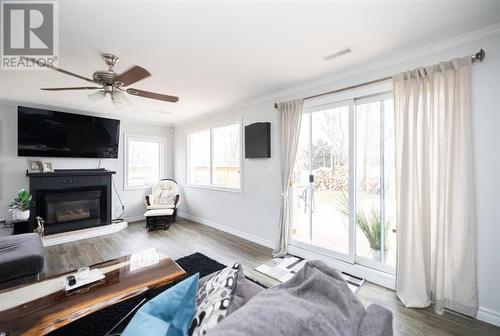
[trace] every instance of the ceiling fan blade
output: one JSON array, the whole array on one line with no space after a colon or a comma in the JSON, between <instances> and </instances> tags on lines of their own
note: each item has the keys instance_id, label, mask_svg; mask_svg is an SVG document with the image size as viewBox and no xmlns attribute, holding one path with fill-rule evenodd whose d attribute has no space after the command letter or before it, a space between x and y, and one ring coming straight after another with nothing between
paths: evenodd
<instances>
[{"instance_id":1,"label":"ceiling fan blade","mask_svg":"<svg viewBox=\"0 0 500 336\"><path fill-rule=\"evenodd\" d=\"M51 65L44 63L39 63L38 64L37 59L28 57L21 57L24 59L32 62L37 65L41 67L46 67L53 70L84 80L92 83L96 83L94 80L74 73Z\"/></svg>"},{"instance_id":2,"label":"ceiling fan blade","mask_svg":"<svg viewBox=\"0 0 500 336\"><path fill-rule=\"evenodd\" d=\"M95 102L103 100L105 98L106 94L104 90L100 90L100 91L95 92L87 95L89 99L90 99Z\"/></svg>"},{"instance_id":3,"label":"ceiling fan blade","mask_svg":"<svg viewBox=\"0 0 500 336\"><path fill-rule=\"evenodd\" d=\"M89 90L98 89L102 89L102 87L67 87L65 88L41 88L41 90L52 91L73 90Z\"/></svg>"},{"instance_id":4,"label":"ceiling fan blade","mask_svg":"<svg viewBox=\"0 0 500 336\"><path fill-rule=\"evenodd\" d=\"M126 89L126 92L132 95L148 98L153 99L161 100L169 102L176 102L180 99L179 98L175 96L171 96L152 92L130 88Z\"/></svg>"},{"instance_id":5,"label":"ceiling fan blade","mask_svg":"<svg viewBox=\"0 0 500 336\"><path fill-rule=\"evenodd\" d=\"M139 66L136 65L131 68L123 73L117 76L114 80L114 83L119 82L123 84L123 86L127 86L143 79L151 75L147 70Z\"/></svg>"}]
</instances>

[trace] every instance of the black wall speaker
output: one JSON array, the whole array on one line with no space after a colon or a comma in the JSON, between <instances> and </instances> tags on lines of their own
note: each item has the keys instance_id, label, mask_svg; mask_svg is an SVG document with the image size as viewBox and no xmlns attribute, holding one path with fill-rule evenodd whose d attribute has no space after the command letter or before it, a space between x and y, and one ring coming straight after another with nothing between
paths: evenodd
<instances>
[{"instance_id":1,"label":"black wall speaker","mask_svg":"<svg viewBox=\"0 0 500 336\"><path fill-rule=\"evenodd\" d=\"M271 158L271 122L258 122L245 126L245 158Z\"/></svg>"}]
</instances>

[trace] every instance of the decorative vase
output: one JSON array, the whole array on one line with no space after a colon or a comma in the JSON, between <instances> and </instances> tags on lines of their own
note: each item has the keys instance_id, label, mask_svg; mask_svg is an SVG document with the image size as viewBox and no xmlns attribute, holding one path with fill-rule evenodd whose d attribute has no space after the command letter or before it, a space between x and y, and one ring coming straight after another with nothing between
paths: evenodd
<instances>
[{"instance_id":1,"label":"decorative vase","mask_svg":"<svg viewBox=\"0 0 500 336\"><path fill-rule=\"evenodd\" d=\"M380 250L372 249L371 248L372 252L372 258L375 260L380 261L381 259L381 252Z\"/></svg>"},{"instance_id":2,"label":"decorative vase","mask_svg":"<svg viewBox=\"0 0 500 336\"><path fill-rule=\"evenodd\" d=\"M19 220L24 221L29 219L30 215L30 210L26 210L22 211L18 209L15 209L13 213L14 220Z\"/></svg>"},{"instance_id":3,"label":"decorative vase","mask_svg":"<svg viewBox=\"0 0 500 336\"><path fill-rule=\"evenodd\" d=\"M381 250L377 250L372 248L371 250L372 252L372 259L377 261L381 261ZM387 256L387 250L388 252L387 248L384 252L384 260Z\"/></svg>"}]
</instances>

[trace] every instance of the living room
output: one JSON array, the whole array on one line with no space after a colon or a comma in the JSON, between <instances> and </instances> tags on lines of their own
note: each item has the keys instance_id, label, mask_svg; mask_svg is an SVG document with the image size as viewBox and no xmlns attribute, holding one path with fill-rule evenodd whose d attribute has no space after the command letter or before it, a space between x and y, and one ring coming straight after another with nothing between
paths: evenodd
<instances>
[{"instance_id":1,"label":"living room","mask_svg":"<svg viewBox=\"0 0 500 336\"><path fill-rule=\"evenodd\" d=\"M500 335L499 257L498 253L500 170L497 94L500 90L500 3L496 1L244 1L60 1L0 1L2 12L0 94L0 336L9 335L355 335Z\"/></svg>"}]
</instances>

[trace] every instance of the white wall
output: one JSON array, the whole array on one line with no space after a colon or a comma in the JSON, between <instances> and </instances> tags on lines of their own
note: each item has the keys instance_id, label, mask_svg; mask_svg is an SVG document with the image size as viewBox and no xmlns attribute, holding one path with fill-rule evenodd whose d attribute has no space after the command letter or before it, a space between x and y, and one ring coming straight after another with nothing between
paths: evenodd
<instances>
[{"instance_id":1,"label":"white wall","mask_svg":"<svg viewBox=\"0 0 500 336\"><path fill-rule=\"evenodd\" d=\"M279 149L277 139L278 117L272 103L324 92L388 76L409 69L471 54L484 47L487 56L483 63L474 65L473 74L474 138L477 197L478 243L478 276L480 303L479 318L500 325L500 254L497 246L500 236L500 84L500 30L485 30L478 34L470 34L379 62L354 69L323 79L299 85L286 91L268 95L195 121L177 127L175 134L175 164L174 168L176 179L182 184L186 184L186 130L206 125L220 120L242 118L244 125L257 121L270 121L272 125L272 158L256 160L243 159L243 194L183 187L184 201L181 207L181 212L192 218L268 245L276 241L278 230L280 187Z\"/></svg>"},{"instance_id":2,"label":"white wall","mask_svg":"<svg viewBox=\"0 0 500 336\"><path fill-rule=\"evenodd\" d=\"M25 174L27 167L26 157L17 157L17 105L9 103L0 103L0 179L0 217L11 220L11 216L8 212L8 204L15 196L20 188L29 189L28 179ZM117 159L102 159L101 167L117 172L113 177L116 188L125 206L124 218L135 220L140 219L144 212L143 197L149 190L123 190L123 183L124 133L160 136L166 138L165 154L166 162L164 176L170 178L173 174L173 137L169 127L165 125L159 126L127 120L121 120L120 133L119 154ZM51 161L55 169L76 168L86 169L91 168L97 168L99 164L99 159L69 158L31 158ZM116 194L113 189L112 208L114 218L121 213L121 208ZM92 114L68 109L64 109L65 112L70 112L86 114ZM53 108L54 111L64 111L60 109ZM50 107L32 106L37 107L50 109Z\"/></svg>"},{"instance_id":3,"label":"white wall","mask_svg":"<svg viewBox=\"0 0 500 336\"><path fill-rule=\"evenodd\" d=\"M278 125L277 115L272 105L266 103L246 109L242 109L237 112L203 119L184 127L178 127L175 131L175 177L182 186L183 198L180 211L191 216L198 217L194 220L204 219L215 223L225 230L239 231L264 244L273 245L278 229L279 212L280 198L280 178L278 154ZM265 121L271 122L271 159L243 159L242 174L242 193L203 189L187 186L186 165L186 131L201 126L214 125L228 120L234 120L235 116L241 118L243 126L256 122Z\"/></svg>"}]
</instances>

